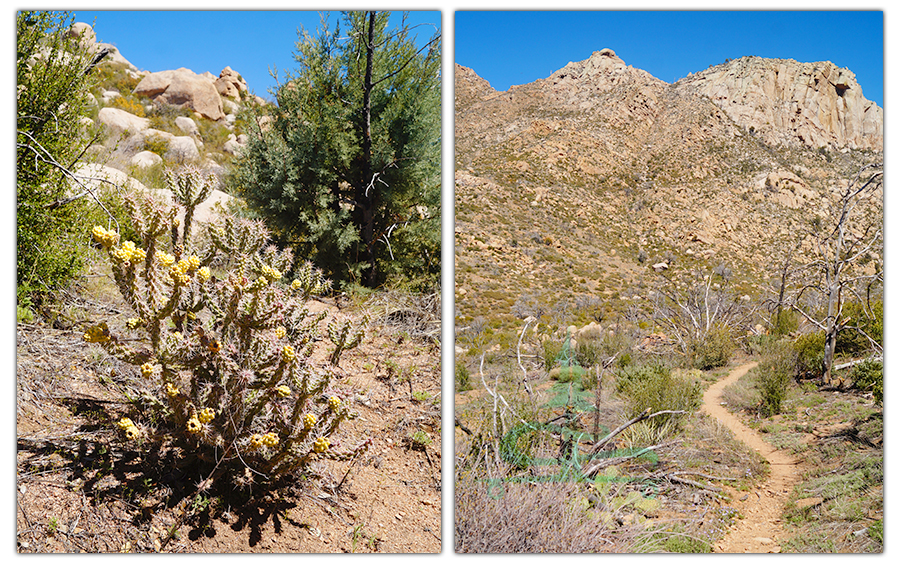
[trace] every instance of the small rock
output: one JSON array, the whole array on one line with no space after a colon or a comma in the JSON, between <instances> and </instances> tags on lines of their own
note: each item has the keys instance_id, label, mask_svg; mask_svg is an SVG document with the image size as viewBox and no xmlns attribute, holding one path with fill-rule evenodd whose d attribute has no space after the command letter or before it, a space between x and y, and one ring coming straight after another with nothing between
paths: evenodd
<instances>
[{"instance_id":1,"label":"small rock","mask_svg":"<svg viewBox=\"0 0 900 573\"><path fill-rule=\"evenodd\" d=\"M755 537L754 536L753 541L766 545L774 543L772 539L764 537Z\"/></svg>"}]
</instances>

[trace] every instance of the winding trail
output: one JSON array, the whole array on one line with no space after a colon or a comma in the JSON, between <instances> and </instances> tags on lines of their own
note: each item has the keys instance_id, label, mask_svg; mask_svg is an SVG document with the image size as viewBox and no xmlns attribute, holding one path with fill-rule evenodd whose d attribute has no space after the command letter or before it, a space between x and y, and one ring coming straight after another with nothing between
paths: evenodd
<instances>
[{"instance_id":1,"label":"winding trail","mask_svg":"<svg viewBox=\"0 0 900 573\"><path fill-rule=\"evenodd\" d=\"M714 384L704 393L702 411L717 419L733 433L737 439L745 443L764 457L769 462L770 474L767 481L745 495L734 504L744 517L738 521L715 546L713 551L721 553L780 553L779 541L784 533L781 516L786 502L795 484L800 482L797 460L763 440L759 433L746 426L721 405L722 390L742 377L757 364L752 362L742 365Z\"/></svg>"}]
</instances>

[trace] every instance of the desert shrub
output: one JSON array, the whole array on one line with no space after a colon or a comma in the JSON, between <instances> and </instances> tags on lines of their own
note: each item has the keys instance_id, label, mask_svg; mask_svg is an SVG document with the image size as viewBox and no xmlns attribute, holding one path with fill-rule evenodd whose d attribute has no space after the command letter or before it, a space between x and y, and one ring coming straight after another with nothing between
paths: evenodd
<instances>
[{"instance_id":1,"label":"desert shrub","mask_svg":"<svg viewBox=\"0 0 900 573\"><path fill-rule=\"evenodd\" d=\"M563 384L574 383L578 383L580 384L585 375L585 369L579 365L576 364L572 365L565 365L551 370L550 375L551 379L555 379L559 383Z\"/></svg>"},{"instance_id":2,"label":"desert shrub","mask_svg":"<svg viewBox=\"0 0 900 573\"><path fill-rule=\"evenodd\" d=\"M167 139L160 136L152 135L144 139L143 146L144 150L152 152L161 157L165 156L169 149L169 143Z\"/></svg>"},{"instance_id":3,"label":"desert shrub","mask_svg":"<svg viewBox=\"0 0 900 573\"><path fill-rule=\"evenodd\" d=\"M94 55L75 38L68 37L66 33L74 20L70 12L18 11L16 17L16 251L17 297L39 305L44 296L67 284L81 272L87 251L84 236L83 216L86 201L69 201L71 188L69 176L57 166L71 167L88 145L90 134L79 124L79 119L90 114L91 105L87 96L97 77L87 71Z\"/></svg>"},{"instance_id":4,"label":"desert shrub","mask_svg":"<svg viewBox=\"0 0 900 573\"><path fill-rule=\"evenodd\" d=\"M777 311L772 321L772 327L770 330L771 335L778 337L786 336L796 331L799 325L799 321L796 313L791 310L782 308Z\"/></svg>"},{"instance_id":5,"label":"desert shrub","mask_svg":"<svg viewBox=\"0 0 900 573\"><path fill-rule=\"evenodd\" d=\"M855 388L866 391L871 391L876 401L880 403L883 401L883 364L879 361L871 360L867 360L856 365L851 374L851 378Z\"/></svg>"},{"instance_id":6,"label":"desert shrub","mask_svg":"<svg viewBox=\"0 0 900 573\"><path fill-rule=\"evenodd\" d=\"M458 480L455 489L455 551L459 553L580 553L610 550L605 540L609 535L611 527L587 512L576 483L535 484L504 482L471 476Z\"/></svg>"},{"instance_id":7,"label":"desert shrub","mask_svg":"<svg viewBox=\"0 0 900 573\"><path fill-rule=\"evenodd\" d=\"M651 362L629 366L619 369L616 373L616 390L625 396L627 407L627 414L634 418L648 408L653 412L665 410L681 410L692 411L699 407L701 399L701 388L698 380L685 373L675 372L668 366L660 362ZM668 422L679 418L666 415L651 419L647 422L659 428Z\"/></svg>"},{"instance_id":8,"label":"desert shrub","mask_svg":"<svg viewBox=\"0 0 900 573\"><path fill-rule=\"evenodd\" d=\"M135 77L128 73L128 65L124 63L115 62L107 60L97 67L95 72L99 79L99 85L107 89L115 90L123 94L131 94L139 82L141 77Z\"/></svg>"},{"instance_id":9,"label":"desert shrub","mask_svg":"<svg viewBox=\"0 0 900 573\"><path fill-rule=\"evenodd\" d=\"M92 326L84 334L85 341L99 344L111 355L139 367L143 382L128 389L135 412L118 420L119 435L125 443L144 453L165 443L178 448L189 464L216 460L209 477L245 489L253 483L275 487L280 479L305 470L318 458L345 459L356 455L368 446L368 440L354 446L339 448L329 440L352 413L345 395L331 388L332 366L316 367L311 355L325 338L334 346L329 362L334 367L341 351L358 343L360 333L348 323L328 322L325 337L320 331L328 313L312 314L307 306L308 298L328 288L319 271L308 265L297 268L289 286L284 278L291 269L292 253L268 245L268 231L262 223L231 217L205 229L204 241L177 240L169 254L162 249L168 237L176 237L176 207L149 196L129 196L128 205L140 243L118 241L120 236L97 225L91 234L108 254L115 282L131 314L126 324L135 334L113 333L105 323ZM207 192L208 185L194 169L170 175L174 197L185 210L184 229L188 229L193 208ZM219 256L230 264L214 274L208 265Z\"/></svg>"},{"instance_id":10,"label":"desert shrub","mask_svg":"<svg viewBox=\"0 0 900 573\"><path fill-rule=\"evenodd\" d=\"M715 326L702 338L696 339L689 345L688 352L693 367L703 370L708 370L726 365L735 349L734 336L730 328L723 326Z\"/></svg>"},{"instance_id":11,"label":"desert shrub","mask_svg":"<svg viewBox=\"0 0 900 573\"><path fill-rule=\"evenodd\" d=\"M117 108L137 116L140 117L145 117L144 107L135 97L129 97L118 96L110 101L110 106Z\"/></svg>"},{"instance_id":12,"label":"desert shrub","mask_svg":"<svg viewBox=\"0 0 900 573\"><path fill-rule=\"evenodd\" d=\"M799 336L794 342L794 347L797 357L797 375L802 379L817 378L822 376L823 372L823 366L825 339L825 335L824 331L816 331Z\"/></svg>"},{"instance_id":13,"label":"desert shrub","mask_svg":"<svg viewBox=\"0 0 900 573\"><path fill-rule=\"evenodd\" d=\"M835 350L836 354L856 355L863 354L871 350L872 346L869 337L880 346L883 342L883 305L881 301L872 304L870 308L866 308L861 302L852 301L845 304L842 310L842 320L846 321L845 327L839 331L836 339Z\"/></svg>"},{"instance_id":14,"label":"desert shrub","mask_svg":"<svg viewBox=\"0 0 900 573\"><path fill-rule=\"evenodd\" d=\"M553 369L560 357L566 343L562 341L551 338L547 338L542 341L541 346L542 356L544 369L548 372Z\"/></svg>"},{"instance_id":15,"label":"desert shrub","mask_svg":"<svg viewBox=\"0 0 900 573\"><path fill-rule=\"evenodd\" d=\"M464 392L472 389L473 387L470 377L470 374L466 365L459 361L457 361L455 367L455 386L456 392Z\"/></svg>"},{"instance_id":16,"label":"desert shrub","mask_svg":"<svg viewBox=\"0 0 900 573\"><path fill-rule=\"evenodd\" d=\"M761 395L760 413L765 416L774 415L780 413L782 404L787 395L790 385L795 378L797 359L794 347L788 342L772 342L759 363L756 372L756 387Z\"/></svg>"}]
</instances>

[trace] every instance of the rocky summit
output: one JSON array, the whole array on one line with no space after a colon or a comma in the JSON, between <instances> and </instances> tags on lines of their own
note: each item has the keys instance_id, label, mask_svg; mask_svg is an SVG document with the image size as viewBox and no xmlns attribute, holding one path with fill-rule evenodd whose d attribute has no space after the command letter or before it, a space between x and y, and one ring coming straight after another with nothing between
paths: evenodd
<instances>
[{"instance_id":1,"label":"rocky summit","mask_svg":"<svg viewBox=\"0 0 900 573\"><path fill-rule=\"evenodd\" d=\"M809 254L810 221L828 219L830 202L862 165L883 161L883 110L865 97L852 72L829 63L747 57L728 61L669 84L629 65L608 48L594 52L587 60L570 63L548 77L499 93L473 70L455 65L455 195L457 308L461 321L489 316L500 322L512 322L526 316L529 305L551 306L589 296L622 310L640 303L654 284L719 267L731 271L735 288L754 296L764 291L790 247L799 243L798 258Z\"/></svg>"}]
</instances>

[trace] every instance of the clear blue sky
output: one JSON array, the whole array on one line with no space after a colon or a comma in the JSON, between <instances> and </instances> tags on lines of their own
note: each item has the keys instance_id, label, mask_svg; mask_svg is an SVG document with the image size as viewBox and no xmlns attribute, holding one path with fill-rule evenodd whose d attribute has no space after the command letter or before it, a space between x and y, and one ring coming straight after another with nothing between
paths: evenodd
<instances>
[{"instance_id":1,"label":"clear blue sky","mask_svg":"<svg viewBox=\"0 0 900 573\"><path fill-rule=\"evenodd\" d=\"M828 61L851 70L856 76L865 97L883 107L884 77L884 18L882 12L778 11L637 11L515 12L457 11L454 16L455 38L454 61L473 70L499 91L547 77L570 62L585 60L595 51L610 47L627 64L646 71L661 80L671 82L725 61L745 56L792 59L803 62Z\"/></svg>"},{"instance_id":2,"label":"clear blue sky","mask_svg":"<svg viewBox=\"0 0 900 573\"><path fill-rule=\"evenodd\" d=\"M76 20L93 25L98 41L115 45L123 56L139 69L153 72L184 67L198 73L209 71L217 76L227 66L241 74L254 94L272 100L268 89L276 85L268 70L276 68L282 81L286 72L296 68L295 55L298 30L302 27L313 33L320 27L320 13L315 11L94 11L72 9ZM441 29L441 11L410 11L408 21L410 25L433 24L416 28L417 41L427 42L435 31ZM329 15L329 27L340 21L341 13L335 11ZM391 26L399 24L401 13L392 15Z\"/></svg>"}]
</instances>

